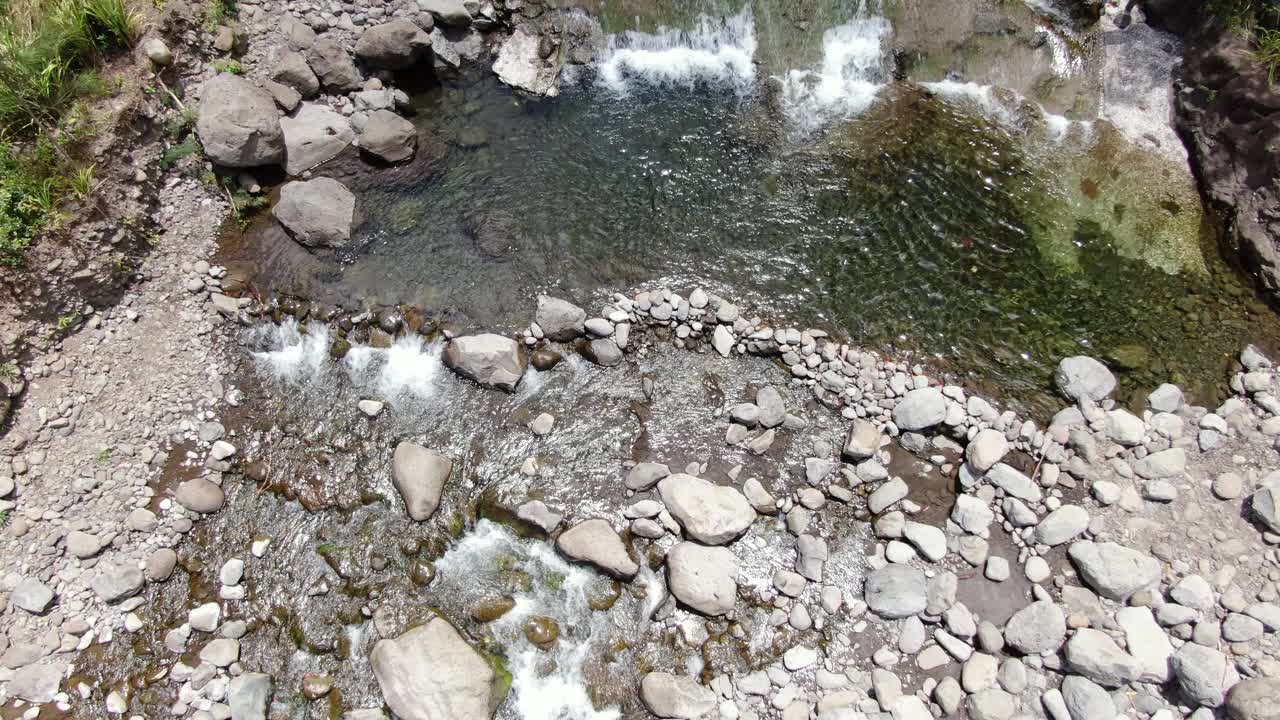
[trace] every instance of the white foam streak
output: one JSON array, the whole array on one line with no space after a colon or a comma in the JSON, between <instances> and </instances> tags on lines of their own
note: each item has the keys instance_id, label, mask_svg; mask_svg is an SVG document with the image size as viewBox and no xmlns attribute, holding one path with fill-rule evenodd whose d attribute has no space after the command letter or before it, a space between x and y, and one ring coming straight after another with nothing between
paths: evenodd
<instances>
[{"instance_id":1,"label":"white foam streak","mask_svg":"<svg viewBox=\"0 0 1280 720\"><path fill-rule=\"evenodd\" d=\"M754 89L755 77L754 56L757 45L753 19L748 7L736 16L724 18L699 17L693 30L687 31L663 28L654 33L631 31L610 35L602 58L595 66L597 84L619 96L626 96L639 86L658 86L692 88L701 83L727 85L743 95Z\"/></svg>"},{"instance_id":2,"label":"white foam streak","mask_svg":"<svg viewBox=\"0 0 1280 720\"><path fill-rule=\"evenodd\" d=\"M804 130L813 130L833 120L860 114L870 107L886 79L884 63L884 42L891 32L891 26L887 19L880 17L865 17L827 30L823 36L823 59L819 67L813 70L791 70L779 79L782 85L782 102L784 110L793 123Z\"/></svg>"},{"instance_id":3,"label":"white foam streak","mask_svg":"<svg viewBox=\"0 0 1280 720\"><path fill-rule=\"evenodd\" d=\"M267 350L251 353L258 368L278 381L295 383L307 380L321 373L328 359L328 350L331 340L331 330L328 325L309 325L304 334L294 319L290 318L278 325L266 323L258 328L259 341Z\"/></svg>"},{"instance_id":4,"label":"white foam streak","mask_svg":"<svg viewBox=\"0 0 1280 720\"><path fill-rule=\"evenodd\" d=\"M1019 107L1025 104L1035 108L1043 120L1048 137L1055 142L1062 142L1072 137L1073 133L1078 130L1082 140L1089 140L1092 132L1092 123L1088 121L1076 121L1048 111L1038 104L1030 102L1010 91L1007 98L998 97L992 86L975 83L945 80L936 82L924 82L922 86L952 103L972 106L985 116L1013 130L1022 129L1017 111Z\"/></svg>"}]
</instances>

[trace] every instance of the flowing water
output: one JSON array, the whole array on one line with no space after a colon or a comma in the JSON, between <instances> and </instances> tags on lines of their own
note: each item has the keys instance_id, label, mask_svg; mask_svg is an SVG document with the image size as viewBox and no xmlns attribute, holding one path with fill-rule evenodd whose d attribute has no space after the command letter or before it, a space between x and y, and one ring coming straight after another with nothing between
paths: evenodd
<instances>
[{"instance_id":1,"label":"flowing water","mask_svg":"<svg viewBox=\"0 0 1280 720\"><path fill-rule=\"evenodd\" d=\"M230 256L252 259L258 287L351 307L409 304L470 326L513 331L531 320L534 293L546 290L595 307L608 291L665 285L683 291L699 285L796 325L819 323L864 345L921 349L975 379L998 382L1016 402L1037 407L1052 365L1065 354L1096 352L1127 369L1130 389L1171 378L1211 390L1240 341L1276 338L1273 317L1220 258L1187 173L1134 146L1100 117L1097 43L1052 6L999 2L898 2L880 7L838 2L685 3L605 1L588 7L610 32L594 63L573 69L557 99L532 101L513 94L481 69L429 89L416 98L422 143L418 160L406 167L371 170L349 156L320 171L345 179L358 194L361 219L354 246L334 255L307 253L263 218ZM254 538L272 538L266 557L249 562L250 597L226 604L229 616L251 621L241 660L275 675L277 703L293 703L290 717L340 717L342 709L377 706L379 694L366 660L373 643L440 613L506 668L512 691L498 713L505 720L637 717L636 679L650 667L710 675L764 666L794 642L824 643L829 656L875 649L839 644L856 618L833 617L826 628L805 634L771 627L760 594L793 558L792 541L776 518L757 522L735 546L742 588L736 625L680 615L676 628L649 620L664 600L656 549L637 581L623 586L564 560L511 509L535 498L575 519L616 518L629 501L620 481L629 460L657 460L726 483L735 464L782 496L803 482L803 458L837 446L846 425L766 360L686 353L659 340L618 368L604 370L572 356L550 373L529 372L514 395L481 390L443 369L439 342L411 335L382 348L356 342L339 361L331 357L335 328L289 321L248 331L248 401L235 440L245 459L244 478L228 475L228 510L202 523L182 555L187 585L150 590L149 621L133 642L105 645L86 671L89 682L131 682L154 715L165 713L162 636L194 605L217 596L216 570L228 557L246 557ZM766 383L778 386L809 427L782 435L763 459L723 444L724 412ZM408 520L390 480L390 453L406 439L453 457L454 471L438 512L424 524ZM831 549L828 584L855 588L864 566L868 528L841 505L816 516ZM940 516L947 494L917 477L919 460L893 467L909 480L926 517ZM331 673L339 691L314 704L295 694L306 672ZM523 637L533 617L554 620L561 636L547 651ZM557 416L555 433L538 439L525 427L541 411ZM364 397L385 400L388 411L372 422L354 409ZM511 610L487 623L475 615L495 599L510 600ZM519 471L532 456L537 473Z\"/></svg>"}]
</instances>

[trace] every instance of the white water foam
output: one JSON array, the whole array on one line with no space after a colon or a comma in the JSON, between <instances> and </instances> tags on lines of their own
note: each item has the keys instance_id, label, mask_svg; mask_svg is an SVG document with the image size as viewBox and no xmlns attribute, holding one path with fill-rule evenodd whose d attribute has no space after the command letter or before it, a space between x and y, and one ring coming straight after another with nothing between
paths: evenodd
<instances>
[{"instance_id":1,"label":"white water foam","mask_svg":"<svg viewBox=\"0 0 1280 720\"><path fill-rule=\"evenodd\" d=\"M826 30L823 35L823 58L819 68L812 70L791 70L778 80L782 83L782 105L790 120L801 129L814 130L833 120L857 115L871 106L887 79L884 45L892 30L888 19L873 16L854 19L848 23Z\"/></svg>"},{"instance_id":2,"label":"white water foam","mask_svg":"<svg viewBox=\"0 0 1280 720\"><path fill-rule=\"evenodd\" d=\"M999 97L992 86L972 82L944 81L920 83L923 87L952 103L971 106L987 117L1013 130L1020 129L1020 124L1016 108L1027 103L1026 99L1008 90L1006 99ZM1077 121L1048 111L1038 103L1031 103L1042 117L1049 138L1056 142L1061 142L1071 137L1078 130L1081 138L1087 140L1091 135L1092 123L1088 121Z\"/></svg>"},{"instance_id":3,"label":"white water foam","mask_svg":"<svg viewBox=\"0 0 1280 720\"><path fill-rule=\"evenodd\" d=\"M607 622L606 614L593 612L588 605L588 592L596 577L594 572L582 566L570 564L557 554L549 543L522 540L501 525L483 519L435 563L440 577L466 578L493 566L497 557L520 557L520 569L530 575L529 591L514 594L515 607L488 625L495 633L508 639L508 669L512 675L512 706L522 720L616 720L622 716L616 708L596 710L587 691L581 668L594 649L583 632L597 622ZM524 639L521 628L528 617L545 614L556 619L561 628L560 638L549 651L538 650ZM547 673L545 660L554 659L554 670Z\"/></svg>"},{"instance_id":4,"label":"white water foam","mask_svg":"<svg viewBox=\"0 0 1280 720\"><path fill-rule=\"evenodd\" d=\"M322 373L328 361L328 351L331 341L331 328L324 324L312 324L307 326L307 332L303 333L295 320L290 318L280 324L264 323L255 330L259 344L267 349L251 354L259 369L279 382L296 383L308 380Z\"/></svg>"},{"instance_id":5,"label":"white water foam","mask_svg":"<svg viewBox=\"0 0 1280 720\"><path fill-rule=\"evenodd\" d=\"M693 88L701 83L729 86L742 95L754 90L756 75L753 60L757 45L753 18L748 7L737 15L725 19L700 15L693 30L685 31L663 27L653 33L630 31L610 35L603 56L595 65L597 84L618 96L626 96L640 86Z\"/></svg>"}]
</instances>

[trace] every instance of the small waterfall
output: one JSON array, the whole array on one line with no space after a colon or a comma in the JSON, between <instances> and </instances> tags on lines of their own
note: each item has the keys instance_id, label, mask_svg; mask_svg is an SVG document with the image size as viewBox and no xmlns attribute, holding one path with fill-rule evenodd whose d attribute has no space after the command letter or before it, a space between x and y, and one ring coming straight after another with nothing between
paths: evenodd
<instances>
[{"instance_id":1,"label":"small waterfall","mask_svg":"<svg viewBox=\"0 0 1280 720\"><path fill-rule=\"evenodd\" d=\"M589 696L582 670L584 663L599 650L592 645L592 638L605 636L609 614L592 611L588 604L588 589L599 579L594 571L567 562L556 553L550 543L521 539L502 526L483 519L436 562L441 584L454 583L438 589L460 598L464 603L484 593L488 575L496 574L498 564L517 564L520 571L529 575L528 590L514 593L515 607L498 619L484 626L506 647L508 669L512 675L512 697L507 701L522 720L616 720L622 715L615 709L596 710ZM554 618L562 629L558 642L549 650L539 650L524 638L522 629L526 620L539 614Z\"/></svg>"},{"instance_id":2,"label":"small waterfall","mask_svg":"<svg viewBox=\"0 0 1280 720\"><path fill-rule=\"evenodd\" d=\"M790 70L781 78L783 107L789 119L799 128L806 131L816 130L833 120L859 114L871 106L888 77L884 56L884 46L892 28L886 17L866 16L827 30L823 36L823 59L818 68L811 70Z\"/></svg>"},{"instance_id":3,"label":"small waterfall","mask_svg":"<svg viewBox=\"0 0 1280 720\"><path fill-rule=\"evenodd\" d=\"M753 60L757 45L753 17L748 7L737 15L725 18L714 18L704 15L699 16L693 29L688 31L664 28L652 33L629 31L610 35L603 56L595 65L597 84L618 96L626 96L636 89L648 86L690 88L703 84L728 87L743 95L754 91L756 74Z\"/></svg>"},{"instance_id":4,"label":"small waterfall","mask_svg":"<svg viewBox=\"0 0 1280 720\"><path fill-rule=\"evenodd\" d=\"M280 324L264 323L255 328L250 339L263 350L251 354L260 371L279 382L296 383L308 381L324 372L328 362L331 339L331 328L326 324L307 325L305 334L295 320L290 318Z\"/></svg>"}]
</instances>

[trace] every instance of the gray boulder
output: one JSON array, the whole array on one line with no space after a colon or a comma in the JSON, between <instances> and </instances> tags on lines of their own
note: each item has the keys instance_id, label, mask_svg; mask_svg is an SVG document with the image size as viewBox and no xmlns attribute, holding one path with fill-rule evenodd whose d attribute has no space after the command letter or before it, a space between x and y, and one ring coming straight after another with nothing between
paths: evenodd
<instances>
[{"instance_id":1,"label":"gray boulder","mask_svg":"<svg viewBox=\"0 0 1280 720\"><path fill-rule=\"evenodd\" d=\"M583 309L567 301L545 295L538 295L537 300L537 308L535 312L535 321L542 330L546 338L558 342L566 342L574 339L585 332L586 313Z\"/></svg>"},{"instance_id":2,"label":"gray boulder","mask_svg":"<svg viewBox=\"0 0 1280 720\"><path fill-rule=\"evenodd\" d=\"M726 615L734 610L737 593L736 579L738 571L738 561L731 551L722 547L709 547L691 542L680 542L668 552L666 559L669 586L672 594L682 603L700 613L710 616Z\"/></svg>"},{"instance_id":3,"label":"gray boulder","mask_svg":"<svg viewBox=\"0 0 1280 720\"><path fill-rule=\"evenodd\" d=\"M453 339L446 348L444 355L444 363L456 373L480 384L513 392L521 380L526 367L526 360L518 344L510 338L490 333L471 336L462 336Z\"/></svg>"},{"instance_id":4,"label":"gray boulder","mask_svg":"<svg viewBox=\"0 0 1280 720\"><path fill-rule=\"evenodd\" d=\"M1253 516L1273 533L1280 533L1280 471L1273 471L1260 482L1258 487L1250 497L1249 505Z\"/></svg>"},{"instance_id":5,"label":"gray boulder","mask_svg":"<svg viewBox=\"0 0 1280 720\"><path fill-rule=\"evenodd\" d=\"M1187 461L1185 449L1179 447L1165 450L1148 455L1134 464L1134 471L1141 477L1145 479L1163 479L1178 475L1185 469Z\"/></svg>"},{"instance_id":6,"label":"gray boulder","mask_svg":"<svg viewBox=\"0 0 1280 720\"><path fill-rule=\"evenodd\" d=\"M344 93L360 89L361 81L360 73L345 49L333 38L325 37L315 41L308 51L307 62L323 86L333 92Z\"/></svg>"},{"instance_id":7,"label":"gray boulder","mask_svg":"<svg viewBox=\"0 0 1280 720\"><path fill-rule=\"evenodd\" d=\"M1117 602L1124 602L1135 592L1152 586L1160 580L1161 572L1159 561L1138 551L1113 543L1095 543L1091 541L1077 541L1070 546L1068 553L1086 584L1101 595Z\"/></svg>"},{"instance_id":8,"label":"gray boulder","mask_svg":"<svg viewBox=\"0 0 1280 720\"><path fill-rule=\"evenodd\" d=\"M674 675L663 672L650 672L642 678L640 692L641 698L647 709L657 717L690 720L703 717L709 713L717 706L718 699L715 693L710 689L701 685L691 677Z\"/></svg>"},{"instance_id":9,"label":"gray boulder","mask_svg":"<svg viewBox=\"0 0 1280 720\"><path fill-rule=\"evenodd\" d=\"M35 578L25 577L18 584L10 594L9 603L32 614L39 614L45 612L51 604L54 598L54 593L49 587Z\"/></svg>"},{"instance_id":10,"label":"gray boulder","mask_svg":"<svg viewBox=\"0 0 1280 720\"><path fill-rule=\"evenodd\" d=\"M910 390L895 407L892 413L893 422L903 431L918 431L938 425L947 417L947 401L939 387L927 387Z\"/></svg>"},{"instance_id":11,"label":"gray boulder","mask_svg":"<svg viewBox=\"0 0 1280 720\"><path fill-rule=\"evenodd\" d=\"M246 79L229 73L222 73L207 81L201 93L199 116L196 125L196 131L207 157L216 164L229 167L253 167L278 163L284 158L285 145L278 112L271 94Z\"/></svg>"},{"instance_id":12,"label":"gray boulder","mask_svg":"<svg viewBox=\"0 0 1280 720\"><path fill-rule=\"evenodd\" d=\"M1277 701L1280 697L1280 677L1256 677L1243 680L1231 689L1226 699L1227 712L1233 720L1280 720L1280 705Z\"/></svg>"},{"instance_id":13,"label":"gray boulder","mask_svg":"<svg viewBox=\"0 0 1280 720\"><path fill-rule=\"evenodd\" d=\"M565 555L573 560L593 565L613 577L627 581L635 577L639 570L639 566L631 557L621 538L607 520L597 518L582 522L563 532L557 539L557 547Z\"/></svg>"},{"instance_id":14,"label":"gray boulder","mask_svg":"<svg viewBox=\"0 0 1280 720\"><path fill-rule=\"evenodd\" d=\"M1071 720L1115 720L1116 712L1114 703L1106 690L1088 679L1078 675L1068 675L1063 679L1061 690Z\"/></svg>"},{"instance_id":15,"label":"gray boulder","mask_svg":"<svg viewBox=\"0 0 1280 720\"><path fill-rule=\"evenodd\" d=\"M45 664L32 664L21 668L14 672L8 683L7 692L9 696L18 698L34 704L46 704L52 702L61 682L63 673L61 665Z\"/></svg>"},{"instance_id":16,"label":"gray boulder","mask_svg":"<svg viewBox=\"0 0 1280 720\"><path fill-rule=\"evenodd\" d=\"M1124 684L1138 679L1142 674L1142 668L1138 660L1124 651L1104 632L1090 628L1077 629L1068 642L1064 653L1067 666L1073 671L1105 687L1118 687Z\"/></svg>"},{"instance_id":17,"label":"gray boulder","mask_svg":"<svg viewBox=\"0 0 1280 720\"><path fill-rule=\"evenodd\" d=\"M349 242L354 219L355 197L342 183L334 179L321 177L305 181L291 181L282 187L279 200L272 209L272 214L297 242L308 247L335 248L344 246Z\"/></svg>"},{"instance_id":18,"label":"gray boulder","mask_svg":"<svg viewBox=\"0 0 1280 720\"><path fill-rule=\"evenodd\" d=\"M409 19L397 18L388 22L366 28L355 45L355 54L366 66L379 69L399 70L408 68L430 55L431 38Z\"/></svg>"},{"instance_id":19,"label":"gray boulder","mask_svg":"<svg viewBox=\"0 0 1280 720\"><path fill-rule=\"evenodd\" d=\"M846 460L858 461L873 457L879 448L881 435L878 428L871 422L861 419L856 419L852 425L846 438L842 453Z\"/></svg>"},{"instance_id":20,"label":"gray boulder","mask_svg":"<svg viewBox=\"0 0 1280 720\"><path fill-rule=\"evenodd\" d=\"M1022 653L1028 655L1038 655L1045 652L1055 651L1064 643L1066 632L1066 618L1062 610L1052 600L1043 600L1032 603L1014 614L1006 624L1004 634L1007 644Z\"/></svg>"},{"instance_id":21,"label":"gray boulder","mask_svg":"<svg viewBox=\"0 0 1280 720\"><path fill-rule=\"evenodd\" d=\"M864 587L864 599L870 609L881 617L892 619L912 616L924 611L927 605L926 582L923 572L908 565L891 564L867 574Z\"/></svg>"},{"instance_id":22,"label":"gray boulder","mask_svg":"<svg viewBox=\"0 0 1280 720\"><path fill-rule=\"evenodd\" d=\"M429 13L437 20L447 25L458 27L466 27L472 23L472 16L467 10L463 0L417 0L418 8L424 12Z\"/></svg>"},{"instance_id":23,"label":"gray boulder","mask_svg":"<svg viewBox=\"0 0 1280 720\"><path fill-rule=\"evenodd\" d=\"M624 482L626 487L631 490L641 491L649 489L659 481L671 474L669 468L666 464L650 462L641 462L634 466L628 473Z\"/></svg>"},{"instance_id":24,"label":"gray boulder","mask_svg":"<svg viewBox=\"0 0 1280 720\"><path fill-rule=\"evenodd\" d=\"M319 103L303 103L293 116L282 118L279 123L283 133L286 150L285 169L291 175L298 175L336 156L354 141L355 135L347 119L327 106Z\"/></svg>"},{"instance_id":25,"label":"gray boulder","mask_svg":"<svg viewBox=\"0 0 1280 720\"><path fill-rule=\"evenodd\" d=\"M688 474L678 473L662 479L658 484L659 493L669 512L691 538L708 545L720 545L731 541L742 535L756 519L756 512L745 496L733 487L719 485Z\"/></svg>"},{"instance_id":26,"label":"gray boulder","mask_svg":"<svg viewBox=\"0 0 1280 720\"><path fill-rule=\"evenodd\" d=\"M401 162L413 157L417 143L417 132L412 123L389 110L379 110L371 113L360 135L360 145L363 150L389 163Z\"/></svg>"},{"instance_id":27,"label":"gray boulder","mask_svg":"<svg viewBox=\"0 0 1280 720\"><path fill-rule=\"evenodd\" d=\"M266 720L268 707L272 693L272 676L263 673L247 672L232 679L227 687L227 700L233 720Z\"/></svg>"},{"instance_id":28,"label":"gray boulder","mask_svg":"<svg viewBox=\"0 0 1280 720\"><path fill-rule=\"evenodd\" d=\"M225 494L220 486L204 478L195 478L183 482L178 487L175 494L175 499L183 506L189 510L204 514L212 513L220 509L225 501Z\"/></svg>"},{"instance_id":29,"label":"gray boulder","mask_svg":"<svg viewBox=\"0 0 1280 720\"><path fill-rule=\"evenodd\" d=\"M1035 532L1037 542L1045 545L1054 546L1059 545L1074 539L1088 528L1090 517L1088 513L1084 508L1074 505L1063 505L1045 516L1036 527Z\"/></svg>"},{"instance_id":30,"label":"gray boulder","mask_svg":"<svg viewBox=\"0 0 1280 720\"><path fill-rule=\"evenodd\" d=\"M1062 359L1056 370L1054 378L1059 389L1066 397L1077 401L1084 398L1097 402L1105 398L1113 392L1116 386L1116 379L1106 366L1097 360L1087 356L1074 356Z\"/></svg>"},{"instance_id":31,"label":"gray boulder","mask_svg":"<svg viewBox=\"0 0 1280 720\"><path fill-rule=\"evenodd\" d=\"M394 452L392 466L393 484L402 497L409 515L415 521L424 521L430 518L437 509L444 486L451 474L452 464L450 459L412 442L400 442Z\"/></svg>"},{"instance_id":32,"label":"gray boulder","mask_svg":"<svg viewBox=\"0 0 1280 720\"><path fill-rule=\"evenodd\" d=\"M122 564L112 564L102 563L90 583L91 588L104 602L114 603L133 596L140 592L144 584L144 577L142 572L135 564L127 562Z\"/></svg>"},{"instance_id":33,"label":"gray boulder","mask_svg":"<svg viewBox=\"0 0 1280 720\"><path fill-rule=\"evenodd\" d=\"M271 77L274 81L294 89L304 98L312 98L318 93L320 86L319 80L301 53L289 51L281 55L274 65Z\"/></svg>"},{"instance_id":34,"label":"gray boulder","mask_svg":"<svg viewBox=\"0 0 1280 720\"><path fill-rule=\"evenodd\" d=\"M485 657L469 644L447 620L436 616L425 624L411 629L395 638L379 640L370 655L370 664L385 701L395 715L403 720L488 720L501 698L494 670Z\"/></svg>"},{"instance_id":35,"label":"gray boulder","mask_svg":"<svg viewBox=\"0 0 1280 720\"><path fill-rule=\"evenodd\" d=\"M541 52L541 38L537 32L524 25L519 25L503 43L493 64L493 70L502 82L533 94L555 97L560 93L558 81L560 68L559 62L548 62L543 59Z\"/></svg>"},{"instance_id":36,"label":"gray boulder","mask_svg":"<svg viewBox=\"0 0 1280 720\"><path fill-rule=\"evenodd\" d=\"M775 428L782 425L786 418L786 409L781 393L770 384L759 389L755 398L755 402L759 410L758 423L765 428Z\"/></svg>"},{"instance_id":37,"label":"gray boulder","mask_svg":"<svg viewBox=\"0 0 1280 720\"><path fill-rule=\"evenodd\" d=\"M1213 708L1220 706L1224 701L1226 692L1236 681L1236 675L1225 655L1214 649L1192 642L1187 642L1171 657L1171 666L1182 694L1193 704Z\"/></svg>"}]
</instances>

